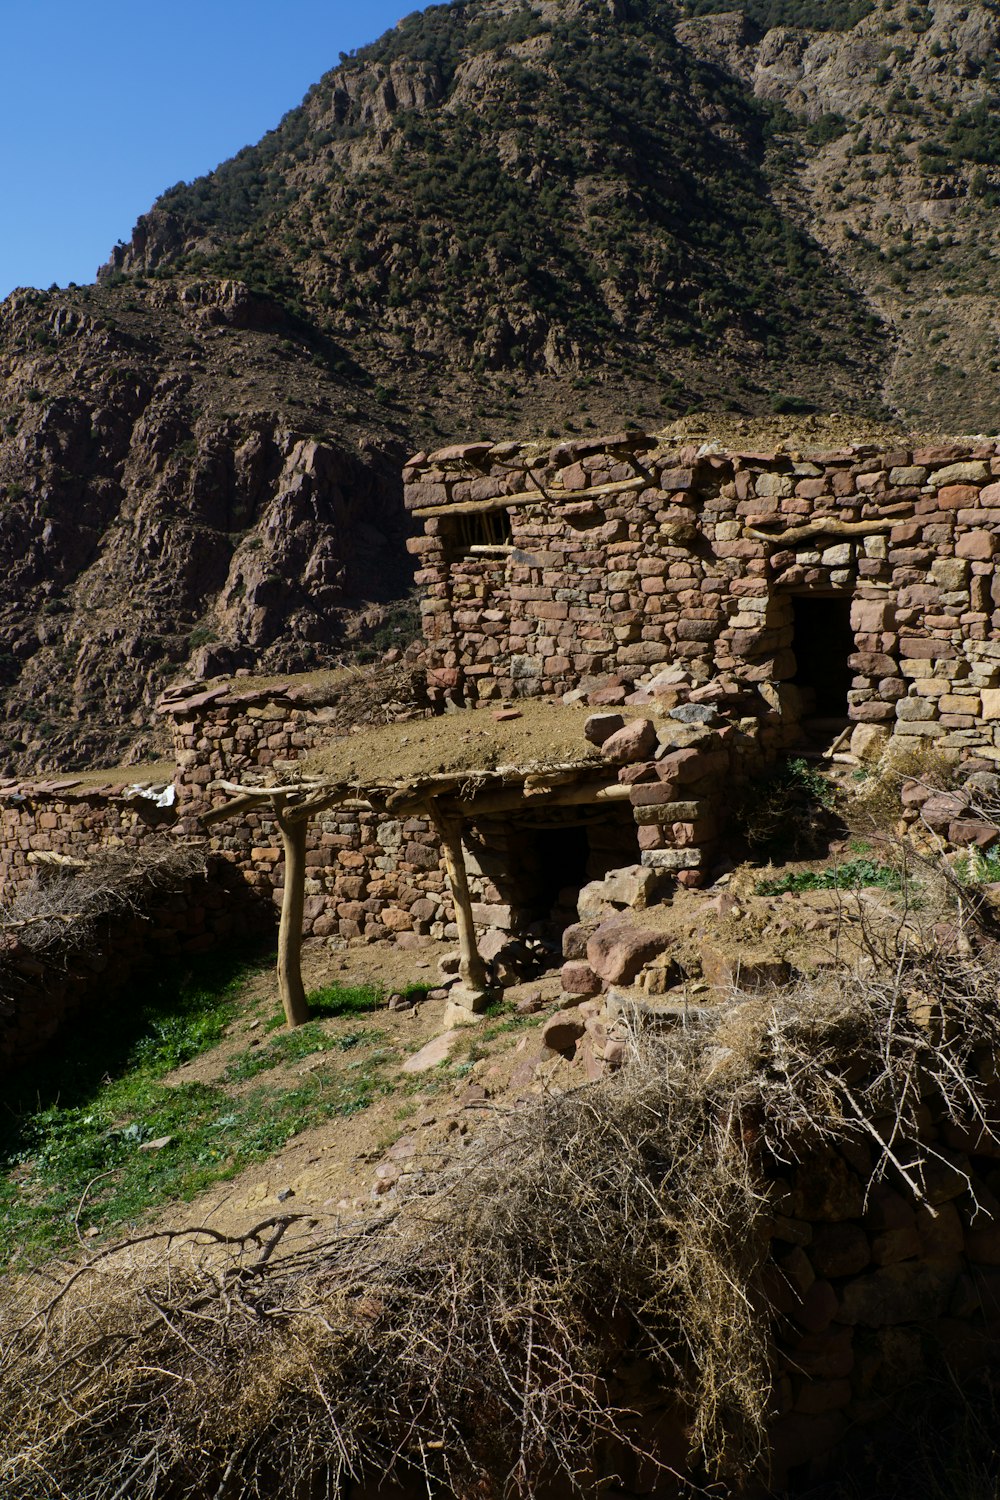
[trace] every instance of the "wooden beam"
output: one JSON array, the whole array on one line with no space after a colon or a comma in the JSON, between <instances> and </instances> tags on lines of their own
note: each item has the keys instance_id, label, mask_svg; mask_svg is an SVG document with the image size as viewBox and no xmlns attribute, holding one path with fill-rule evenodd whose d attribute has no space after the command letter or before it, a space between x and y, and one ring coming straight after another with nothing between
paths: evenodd
<instances>
[{"instance_id":1,"label":"wooden beam","mask_svg":"<svg viewBox=\"0 0 1000 1500\"><path fill-rule=\"evenodd\" d=\"M459 972L463 985L473 1001L471 1008L475 1009L488 988L485 964L478 949L459 820L444 813L431 798L426 804L426 812L441 842L449 884L454 903L460 955Z\"/></svg>"},{"instance_id":2,"label":"wooden beam","mask_svg":"<svg viewBox=\"0 0 1000 1500\"><path fill-rule=\"evenodd\" d=\"M410 513L419 519L457 515L471 515L542 502L574 502L651 487L651 481L644 476L633 479L605 484L587 489L569 490L554 488L546 491L530 490L480 501L470 501L416 508Z\"/></svg>"},{"instance_id":3,"label":"wooden beam","mask_svg":"<svg viewBox=\"0 0 1000 1500\"><path fill-rule=\"evenodd\" d=\"M585 806L627 802L630 795L630 787L615 784L608 786L586 783L555 788L548 794L535 794L525 798L520 788L489 793L477 798L456 800L456 810L467 817L520 810L531 811L536 808L542 810L553 807L581 805Z\"/></svg>"},{"instance_id":4,"label":"wooden beam","mask_svg":"<svg viewBox=\"0 0 1000 1500\"><path fill-rule=\"evenodd\" d=\"M849 537L862 537L888 531L903 521L905 516L857 522L848 522L832 518L828 520L818 520L795 527L791 527L780 533L766 532L751 526L744 526L744 534L754 539L770 542L782 546L822 536Z\"/></svg>"}]
</instances>

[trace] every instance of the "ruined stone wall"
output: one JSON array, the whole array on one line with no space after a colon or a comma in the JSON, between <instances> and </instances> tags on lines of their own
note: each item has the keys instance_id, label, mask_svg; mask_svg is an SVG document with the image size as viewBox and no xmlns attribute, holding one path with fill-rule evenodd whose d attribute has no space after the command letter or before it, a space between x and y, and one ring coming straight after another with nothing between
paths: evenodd
<instances>
[{"instance_id":1,"label":"ruined stone wall","mask_svg":"<svg viewBox=\"0 0 1000 1500\"><path fill-rule=\"evenodd\" d=\"M854 723L1000 760L1000 587L992 564L1000 539L1000 448L993 442L886 451L861 446L834 453L726 453L691 447L666 450L653 438L629 432L547 446L471 444L416 456L405 470L405 502L425 530L408 544L419 561L431 688L438 699L470 702L566 692L613 674L635 684L668 662L682 665L697 683L725 674L756 693L762 709L794 718L802 709L794 682L809 642L795 639L794 600L806 596L851 602L849 714Z\"/></svg>"},{"instance_id":2,"label":"ruined stone wall","mask_svg":"<svg viewBox=\"0 0 1000 1500\"><path fill-rule=\"evenodd\" d=\"M256 811L206 829L201 814L229 799L210 787L216 779L238 779L245 771L289 764L332 733L329 710L296 701L294 692L241 691L237 684L179 697L165 705L174 740L177 766L174 807L161 809L120 782L94 787L73 780L8 783L0 789L0 902L9 903L36 881L49 878L46 854L87 861L102 850L139 847L151 841L192 839L209 857L211 874L194 888L156 899L144 920L122 919L111 924L98 954L65 963L42 963L11 940L0 957L0 1071L26 1059L53 1037L66 1019L85 1007L99 1016L102 999L131 978L143 962L204 951L249 930L260 932L281 902L284 882L282 843L273 819ZM311 820L304 931L345 942L393 937L404 947L456 934L438 842L424 819L379 820L370 812L334 808ZM485 879L479 889L485 899L499 900L499 892Z\"/></svg>"},{"instance_id":3,"label":"ruined stone wall","mask_svg":"<svg viewBox=\"0 0 1000 1500\"><path fill-rule=\"evenodd\" d=\"M295 688L242 690L237 682L163 703L176 745L179 832L205 840L210 851L232 862L251 888L280 905L284 882L282 844L274 819L264 811L252 811L206 830L200 815L230 799L210 788L218 780L237 782L248 772L291 770L307 751L327 743L336 733L332 708L303 701ZM418 946L423 937L452 937L456 932L438 841L426 819L380 820L373 813L349 808L334 808L311 819L307 855L305 931L312 936L372 941L394 935L403 946Z\"/></svg>"},{"instance_id":4,"label":"ruined stone wall","mask_svg":"<svg viewBox=\"0 0 1000 1500\"><path fill-rule=\"evenodd\" d=\"M50 854L85 860L101 850L125 847L134 848L151 837L160 837L172 820L169 812L155 808L149 801L130 793L121 782L93 788L67 778L61 781L10 782L0 787L0 897L8 901L37 878L41 865L30 856Z\"/></svg>"},{"instance_id":5,"label":"ruined stone wall","mask_svg":"<svg viewBox=\"0 0 1000 1500\"><path fill-rule=\"evenodd\" d=\"M945 1377L948 1372L961 1382L987 1369L1000 1345L1000 1232L998 1221L996 1147L948 1123L928 1100L925 1138L905 1146L905 1160L923 1159L924 1194L919 1199L896 1174L870 1184L876 1160L860 1141L810 1153L790 1179L776 1182L770 1225L772 1266L767 1293L780 1318L777 1337L777 1416L772 1429L778 1481L792 1471L806 1479L849 1433L898 1415L900 1403L928 1376Z\"/></svg>"}]
</instances>

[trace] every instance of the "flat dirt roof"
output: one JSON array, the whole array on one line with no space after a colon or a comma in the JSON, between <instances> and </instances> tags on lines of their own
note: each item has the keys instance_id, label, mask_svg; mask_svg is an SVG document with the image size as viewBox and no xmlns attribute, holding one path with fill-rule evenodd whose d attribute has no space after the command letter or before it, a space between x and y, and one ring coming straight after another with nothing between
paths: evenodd
<instances>
[{"instance_id":1,"label":"flat dirt roof","mask_svg":"<svg viewBox=\"0 0 1000 1500\"><path fill-rule=\"evenodd\" d=\"M322 747L312 751L295 767L298 772L358 786L389 785L428 776L493 771L501 767L544 768L570 764L602 764L599 752L583 738L583 725L594 710L584 705L566 706L548 699L524 699L506 709L485 707L463 710L428 719L371 727L331 740ZM497 718L497 714L516 714L516 718Z\"/></svg>"}]
</instances>

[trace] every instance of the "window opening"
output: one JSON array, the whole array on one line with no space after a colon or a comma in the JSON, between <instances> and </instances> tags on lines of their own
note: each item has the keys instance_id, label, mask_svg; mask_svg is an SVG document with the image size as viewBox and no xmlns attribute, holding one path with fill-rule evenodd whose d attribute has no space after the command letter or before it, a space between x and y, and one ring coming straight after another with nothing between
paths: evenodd
<instances>
[{"instance_id":1,"label":"window opening","mask_svg":"<svg viewBox=\"0 0 1000 1500\"><path fill-rule=\"evenodd\" d=\"M513 545L511 514L507 508L492 510L451 517L449 540L450 561L456 561L466 557L501 555L509 551Z\"/></svg>"}]
</instances>

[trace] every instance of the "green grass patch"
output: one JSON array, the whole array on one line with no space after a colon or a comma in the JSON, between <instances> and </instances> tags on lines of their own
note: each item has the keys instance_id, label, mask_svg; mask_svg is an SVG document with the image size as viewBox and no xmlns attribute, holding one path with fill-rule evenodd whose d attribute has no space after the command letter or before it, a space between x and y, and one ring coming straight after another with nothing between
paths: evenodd
<instances>
[{"instance_id":1,"label":"green grass patch","mask_svg":"<svg viewBox=\"0 0 1000 1500\"><path fill-rule=\"evenodd\" d=\"M347 1061L343 1054L381 1034L361 1029L330 1039L316 1023L273 1039L267 1047L237 1060L228 1076L245 1079L267 1069L326 1048L339 1054L293 1087L261 1086L236 1097L225 1082L166 1084L162 1079L176 1067L219 1043L234 1012L250 966L229 956L151 980L109 1008L97 1027L92 1020L22 1075L0 1111L0 1265L29 1265L74 1248L88 1230L121 1232L166 1203L190 1199L214 1182L232 1177L250 1163L272 1155L303 1130L334 1117L357 1113L393 1089L384 1072L396 1053L385 1050ZM170 1141L154 1150L141 1148L166 1136Z\"/></svg>"},{"instance_id":2,"label":"green grass patch","mask_svg":"<svg viewBox=\"0 0 1000 1500\"><path fill-rule=\"evenodd\" d=\"M770 881L761 881L755 888L755 894L767 896L813 891L875 887L890 891L902 890L902 882L898 871L869 858L859 858L827 869L790 873Z\"/></svg>"},{"instance_id":3,"label":"green grass patch","mask_svg":"<svg viewBox=\"0 0 1000 1500\"><path fill-rule=\"evenodd\" d=\"M984 851L971 849L957 857L953 866L956 875L965 884L974 885L1000 882L1000 846Z\"/></svg>"},{"instance_id":4,"label":"green grass patch","mask_svg":"<svg viewBox=\"0 0 1000 1500\"><path fill-rule=\"evenodd\" d=\"M291 1031L283 1032L265 1046L245 1051L228 1065L225 1071L225 1078L230 1081L244 1081L272 1068L301 1059L312 1054L330 1051L348 1051L359 1045L372 1045L384 1039L384 1032L373 1028L364 1028L341 1035L325 1033L318 1022L310 1022Z\"/></svg>"},{"instance_id":5,"label":"green grass patch","mask_svg":"<svg viewBox=\"0 0 1000 1500\"><path fill-rule=\"evenodd\" d=\"M348 1016L363 1015L385 1007L388 992L383 985L345 986L333 984L307 993L307 1002L312 1020L334 1019ZM426 985L410 984L393 991L416 1001L425 999L430 987ZM283 1012L277 1011L266 1022L267 1030L274 1030L286 1024Z\"/></svg>"}]
</instances>

